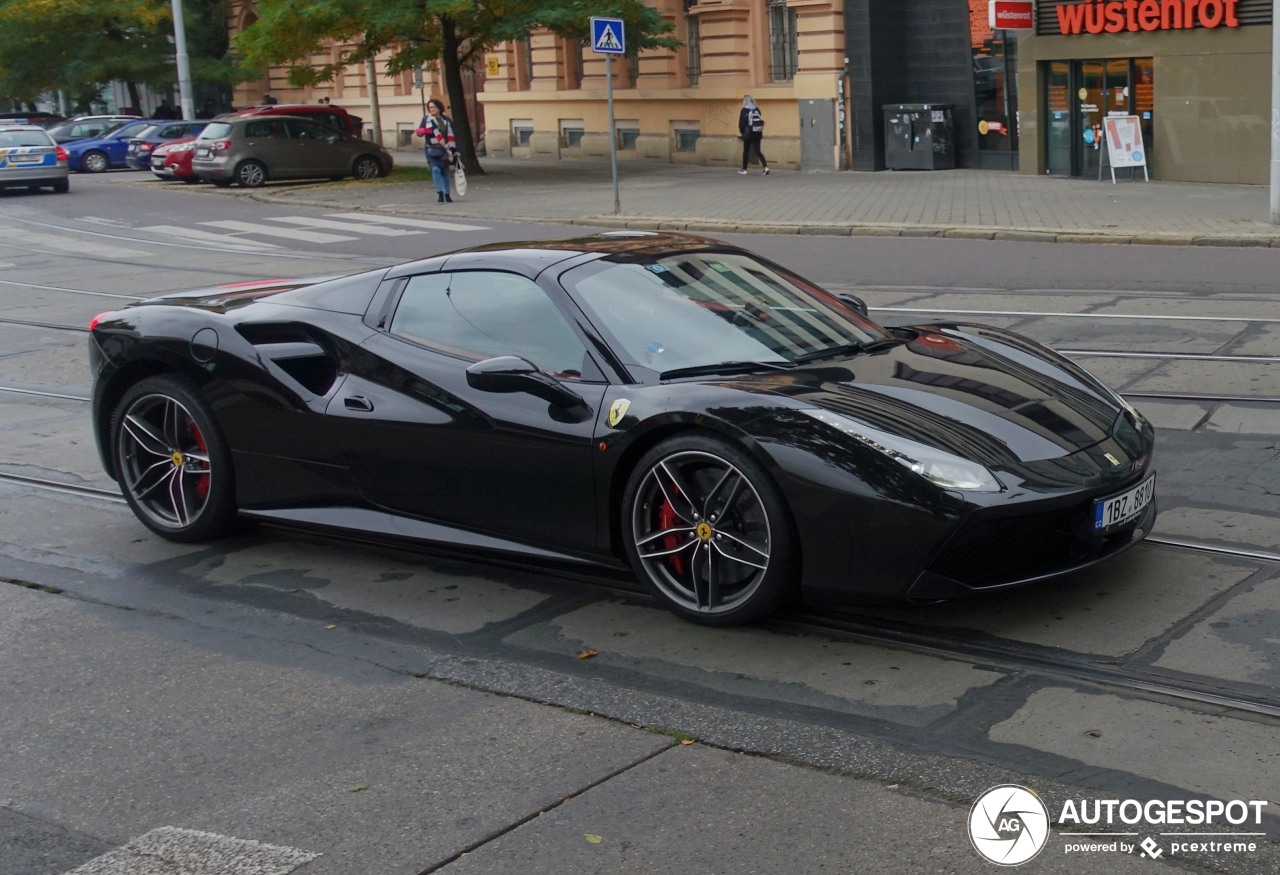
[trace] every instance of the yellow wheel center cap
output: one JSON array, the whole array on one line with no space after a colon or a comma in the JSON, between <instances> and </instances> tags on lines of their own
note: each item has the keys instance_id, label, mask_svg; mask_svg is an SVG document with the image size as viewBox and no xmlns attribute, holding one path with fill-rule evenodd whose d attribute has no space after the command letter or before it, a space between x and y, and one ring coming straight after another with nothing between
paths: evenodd
<instances>
[{"instance_id":1,"label":"yellow wheel center cap","mask_svg":"<svg viewBox=\"0 0 1280 875\"><path fill-rule=\"evenodd\" d=\"M704 521L699 523L695 530L697 537L703 541L707 541L711 539L714 533L713 527L708 523Z\"/></svg>"},{"instance_id":2,"label":"yellow wheel center cap","mask_svg":"<svg viewBox=\"0 0 1280 875\"><path fill-rule=\"evenodd\" d=\"M171 460L174 467L178 468L182 467L184 459L183 454L178 451L174 451L171 455Z\"/></svg>"}]
</instances>

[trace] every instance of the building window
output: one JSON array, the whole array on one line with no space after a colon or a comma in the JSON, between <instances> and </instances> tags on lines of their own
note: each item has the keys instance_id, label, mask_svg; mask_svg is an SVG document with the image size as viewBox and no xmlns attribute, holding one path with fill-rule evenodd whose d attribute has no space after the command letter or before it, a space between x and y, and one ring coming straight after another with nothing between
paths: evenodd
<instances>
[{"instance_id":1,"label":"building window","mask_svg":"<svg viewBox=\"0 0 1280 875\"><path fill-rule=\"evenodd\" d=\"M615 137L618 150L634 150L640 134L639 122L635 120L615 122Z\"/></svg>"},{"instance_id":2,"label":"building window","mask_svg":"<svg viewBox=\"0 0 1280 875\"><path fill-rule=\"evenodd\" d=\"M686 15L687 68L689 86L696 86L701 73L700 25L698 17L693 15Z\"/></svg>"},{"instance_id":3,"label":"building window","mask_svg":"<svg viewBox=\"0 0 1280 875\"><path fill-rule=\"evenodd\" d=\"M629 78L629 87L636 87L640 73L640 61L637 49L629 52L625 55L627 67L627 74Z\"/></svg>"},{"instance_id":4,"label":"building window","mask_svg":"<svg viewBox=\"0 0 1280 875\"><path fill-rule=\"evenodd\" d=\"M673 132L675 151L691 153L696 151L696 143L700 135L700 127L698 122L682 121L673 123Z\"/></svg>"},{"instance_id":5,"label":"building window","mask_svg":"<svg viewBox=\"0 0 1280 875\"><path fill-rule=\"evenodd\" d=\"M566 40L564 44L565 58L565 89L577 89L581 88L584 72L584 44L578 40Z\"/></svg>"},{"instance_id":6,"label":"building window","mask_svg":"<svg viewBox=\"0 0 1280 875\"><path fill-rule=\"evenodd\" d=\"M579 147L585 130L584 120L578 119L572 120L560 120L560 133L562 146L568 148L575 148Z\"/></svg>"},{"instance_id":7,"label":"building window","mask_svg":"<svg viewBox=\"0 0 1280 875\"><path fill-rule=\"evenodd\" d=\"M533 120L513 120L510 122L511 128L511 147L527 147L531 145L531 140L534 130Z\"/></svg>"},{"instance_id":8,"label":"building window","mask_svg":"<svg viewBox=\"0 0 1280 875\"><path fill-rule=\"evenodd\" d=\"M792 80L798 67L797 23L796 10L786 7L786 0L767 0L770 44L770 73L772 81L788 81Z\"/></svg>"}]
</instances>

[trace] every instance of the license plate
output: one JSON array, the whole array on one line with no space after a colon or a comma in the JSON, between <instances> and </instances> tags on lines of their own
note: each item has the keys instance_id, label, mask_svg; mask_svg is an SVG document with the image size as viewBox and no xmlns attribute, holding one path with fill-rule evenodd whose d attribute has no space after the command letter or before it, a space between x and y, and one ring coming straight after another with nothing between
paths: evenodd
<instances>
[{"instance_id":1,"label":"license plate","mask_svg":"<svg viewBox=\"0 0 1280 875\"><path fill-rule=\"evenodd\" d=\"M38 164L43 160L43 156L39 154L15 154L10 156L10 159L13 164Z\"/></svg>"},{"instance_id":2,"label":"license plate","mask_svg":"<svg viewBox=\"0 0 1280 875\"><path fill-rule=\"evenodd\" d=\"M1154 495L1155 475L1152 475L1136 487L1122 494L1094 502L1094 532L1106 532L1122 526L1134 520L1150 503Z\"/></svg>"},{"instance_id":3,"label":"license plate","mask_svg":"<svg viewBox=\"0 0 1280 875\"><path fill-rule=\"evenodd\" d=\"M196 149L196 156L202 158L206 157L210 154L210 150L206 147L201 147Z\"/></svg>"}]
</instances>

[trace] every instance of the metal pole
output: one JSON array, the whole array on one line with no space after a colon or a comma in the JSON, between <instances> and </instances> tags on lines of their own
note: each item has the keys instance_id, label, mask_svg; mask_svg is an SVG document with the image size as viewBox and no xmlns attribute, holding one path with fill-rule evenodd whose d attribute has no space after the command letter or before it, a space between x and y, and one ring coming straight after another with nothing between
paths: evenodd
<instances>
[{"instance_id":1,"label":"metal pole","mask_svg":"<svg viewBox=\"0 0 1280 875\"><path fill-rule=\"evenodd\" d=\"M190 67L185 35L182 0L171 0L172 12L181 113L184 120L196 119L192 90Z\"/></svg>"},{"instance_id":2,"label":"metal pole","mask_svg":"<svg viewBox=\"0 0 1280 875\"><path fill-rule=\"evenodd\" d=\"M606 54L606 76L608 100L610 149L613 193L613 214L617 216L621 212L618 180L617 141L615 123L614 100L612 76L612 54ZM1274 1L1280 4L1280 0Z\"/></svg>"},{"instance_id":3,"label":"metal pole","mask_svg":"<svg viewBox=\"0 0 1280 875\"><path fill-rule=\"evenodd\" d=\"M1273 224L1280 224L1280 0L1273 0L1272 23L1271 118L1270 210L1269 221Z\"/></svg>"}]
</instances>

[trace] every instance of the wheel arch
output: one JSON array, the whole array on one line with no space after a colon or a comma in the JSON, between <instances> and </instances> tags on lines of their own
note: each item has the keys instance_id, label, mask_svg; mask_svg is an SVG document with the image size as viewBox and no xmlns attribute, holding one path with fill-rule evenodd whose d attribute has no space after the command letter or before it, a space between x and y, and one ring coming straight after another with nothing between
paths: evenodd
<instances>
[{"instance_id":1,"label":"wheel arch","mask_svg":"<svg viewBox=\"0 0 1280 875\"><path fill-rule=\"evenodd\" d=\"M112 417L125 393L135 384L149 377L167 374L177 374L190 379L198 386L200 382L184 369L157 359L148 358L130 361L116 370L96 392L97 415L94 425L95 437L104 469L114 481L119 479L112 447Z\"/></svg>"}]
</instances>

